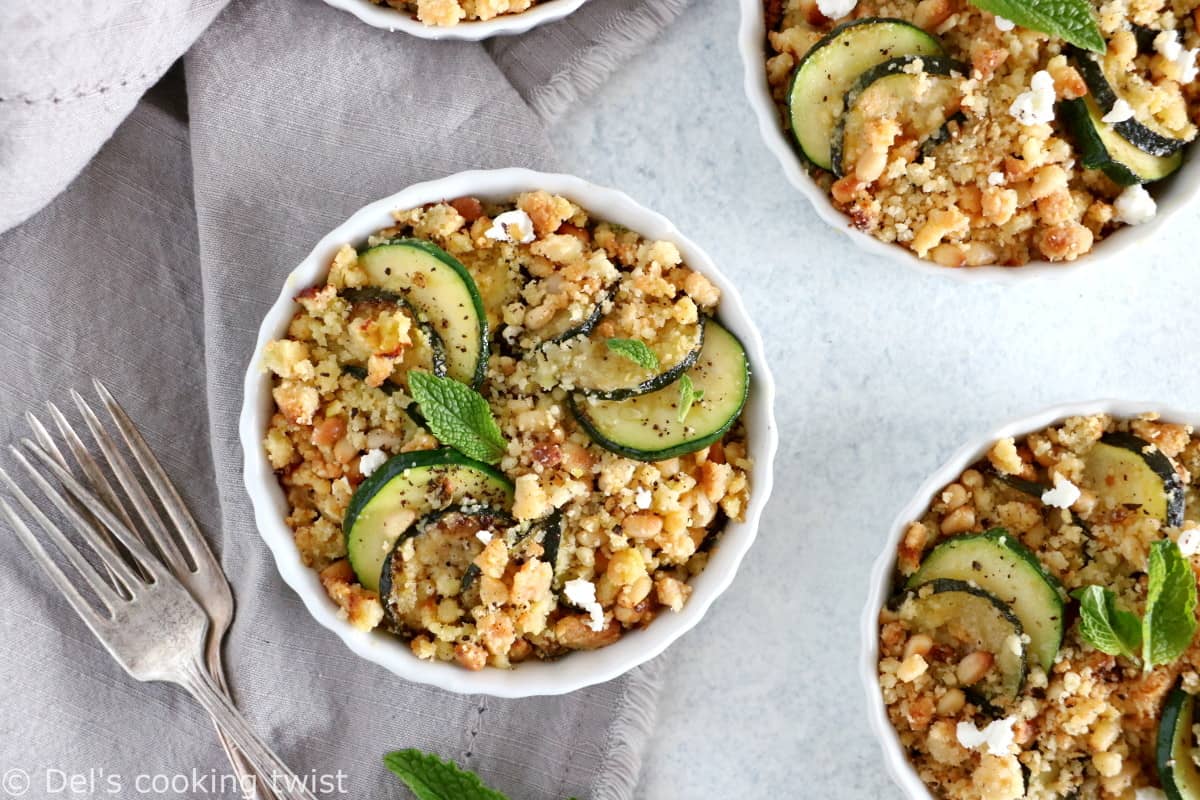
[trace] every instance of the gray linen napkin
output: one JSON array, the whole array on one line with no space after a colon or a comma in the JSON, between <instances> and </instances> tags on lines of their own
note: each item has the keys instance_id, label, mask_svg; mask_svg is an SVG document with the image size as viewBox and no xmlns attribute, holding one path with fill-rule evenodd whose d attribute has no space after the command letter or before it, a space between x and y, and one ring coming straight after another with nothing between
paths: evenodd
<instances>
[{"instance_id":1,"label":"gray linen napkin","mask_svg":"<svg viewBox=\"0 0 1200 800\"><path fill-rule=\"evenodd\" d=\"M625 798L633 796L643 745L652 727L660 667L654 663L618 680L564 697L512 701L456 696L406 682L357 658L309 618L298 598L281 582L250 518L236 433L241 378L258 324L283 278L322 234L364 203L420 180L467 168L510 165L554 166L543 118L557 116L626 55L679 11L678 1L590 0L575 19L510 41L479 45L424 42L371 29L314 0L264 0L235 4L222 12L185 57L186 101L181 77L172 74L139 103L66 192L24 223L0 235L0 438L7 442L28 433L20 414L49 398L70 406L69 388L84 390L92 373L108 382L140 424L221 553L240 605L227 650L234 690L253 723L301 774L344 775L345 797L405 797L379 763L385 750L415 745L469 765L514 798ZM42 578L13 537L0 529L0 770L26 770L32 782L27 797L232 797L213 785L228 770L203 713L174 688L131 683ZM40 113L6 115L0 103L0 141L23 140L25 165L0 162L0 176L22 173L20 190L0 195L0 222L22 218L52 194L63 172L50 169L63 134L50 141ZM104 141L108 116L88 111L69 129L76 138ZM143 790L157 774L193 783L169 793ZM80 791L62 790L66 774L82 774L94 781ZM605 58L595 49L605 36L617 48Z\"/></svg>"}]
</instances>

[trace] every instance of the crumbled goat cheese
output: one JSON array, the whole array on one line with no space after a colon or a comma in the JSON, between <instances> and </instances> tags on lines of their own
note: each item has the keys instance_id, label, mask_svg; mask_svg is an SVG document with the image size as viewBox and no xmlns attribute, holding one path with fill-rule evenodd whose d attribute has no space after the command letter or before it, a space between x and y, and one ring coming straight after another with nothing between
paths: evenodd
<instances>
[{"instance_id":1,"label":"crumbled goat cheese","mask_svg":"<svg viewBox=\"0 0 1200 800\"><path fill-rule=\"evenodd\" d=\"M1163 790L1155 787L1140 787L1135 790L1135 800L1167 800L1167 797Z\"/></svg>"},{"instance_id":2,"label":"crumbled goat cheese","mask_svg":"<svg viewBox=\"0 0 1200 800\"><path fill-rule=\"evenodd\" d=\"M359 463L359 471L363 478L368 477L381 465L387 461L388 457L381 449L372 449L361 457Z\"/></svg>"},{"instance_id":3,"label":"crumbled goat cheese","mask_svg":"<svg viewBox=\"0 0 1200 800\"><path fill-rule=\"evenodd\" d=\"M1061 508L1068 508L1076 502L1081 495L1080 489L1057 472L1054 476L1054 487L1043 492L1040 500L1046 505Z\"/></svg>"},{"instance_id":4,"label":"crumbled goat cheese","mask_svg":"<svg viewBox=\"0 0 1200 800\"><path fill-rule=\"evenodd\" d=\"M1135 184L1124 189L1114 202L1115 220L1131 225L1137 225L1142 224L1154 218L1158 210L1155 201L1143 186L1139 184Z\"/></svg>"},{"instance_id":5,"label":"crumbled goat cheese","mask_svg":"<svg viewBox=\"0 0 1200 800\"><path fill-rule=\"evenodd\" d=\"M1102 117L1103 122L1111 124L1126 121L1134 117L1134 113L1133 109L1124 99L1118 98L1109 112Z\"/></svg>"},{"instance_id":6,"label":"crumbled goat cheese","mask_svg":"<svg viewBox=\"0 0 1200 800\"><path fill-rule=\"evenodd\" d=\"M1048 123L1054 120L1056 95L1053 78L1046 70L1039 70L1031 79L1030 90L1020 94L1011 105L1009 111L1011 115L1024 125Z\"/></svg>"},{"instance_id":7,"label":"crumbled goat cheese","mask_svg":"<svg viewBox=\"0 0 1200 800\"><path fill-rule=\"evenodd\" d=\"M644 510L651 508L652 498L652 493L648 490L644 488L638 488L636 492L635 499L636 506L640 509Z\"/></svg>"},{"instance_id":8,"label":"crumbled goat cheese","mask_svg":"<svg viewBox=\"0 0 1200 800\"><path fill-rule=\"evenodd\" d=\"M1182 554L1186 557L1190 557L1200 552L1200 529L1195 528L1182 532L1177 543Z\"/></svg>"},{"instance_id":9,"label":"crumbled goat cheese","mask_svg":"<svg viewBox=\"0 0 1200 800\"><path fill-rule=\"evenodd\" d=\"M484 233L486 237L494 240L525 244L532 242L535 238L532 220L527 213L519 208L499 214L493 221L492 227Z\"/></svg>"},{"instance_id":10,"label":"crumbled goat cheese","mask_svg":"<svg viewBox=\"0 0 1200 800\"><path fill-rule=\"evenodd\" d=\"M1195 80L1200 71L1196 64L1196 58L1200 48L1194 49L1185 49L1181 43L1178 31L1162 31L1155 38L1153 43L1155 50L1167 60L1175 64L1180 74L1179 79L1181 83L1189 83Z\"/></svg>"},{"instance_id":11,"label":"crumbled goat cheese","mask_svg":"<svg viewBox=\"0 0 1200 800\"><path fill-rule=\"evenodd\" d=\"M817 0L817 6L822 15L832 20L836 20L849 15L855 8L857 4L857 0Z\"/></svg>"},{"instance_id":12,"label":"crumbled goat cheese","mask_svg":"<svg viewBox=\"0 0 1200 800\"><path fill-rule=\"evenodd\" d=\"M596 601L594 584L584 579L573 579L566 582L563 587L565 595L568 601L590 614L589 628L596 632L602 631L605 626L602 606Z\"/></svg>"},{"instance_id":13,"label":"crumbled goat cheese","mask_svg":"<svg viewBox=\"0 0 1200 800\"><path fill-rule=\"evenodd\" d=\"M1006 181L1005 174L999 171L994 171L989 174L987 180L988 184L992 186L1003 186Z\"/></svg>"},{"instance_id":14,"label":"crumbled goat cheese","mask_svg":"<svg viewBox=\"0 0 1200 800\"><path fill-rule=\"evenodd\" d=\"M960 721L956 728L956 735L959 743L965 748L972 750L978 749L985 745L989 754L995 756L1007 755L1014 740L1013 726L1017 720L1013 717L1008 717L991 722L982 729L976 728L974 724L968 721Z\"/></svg>"},{"instance_id":15,"label":"crumbled goat cheese","mask_svg":"<svg viewBox=\"0 0 1200 800\"><path fill-rule=\"evenodd\" d=\"M492 532L481 530L475 533L475 537L486 546L494 539Z\"/></svg>"},{"instance_id":16,"label":"crumbled goat cheese","mask_svg":"<svg viewBox=\"0 0 1200 800\"><path fill-rule=\"evenodd\" d=\"M1003 32L1007 32L1013 30L1015 27L1015 23L1001 16L995 16L994 20L996 28Z\"/></svg>"}]
</instances>

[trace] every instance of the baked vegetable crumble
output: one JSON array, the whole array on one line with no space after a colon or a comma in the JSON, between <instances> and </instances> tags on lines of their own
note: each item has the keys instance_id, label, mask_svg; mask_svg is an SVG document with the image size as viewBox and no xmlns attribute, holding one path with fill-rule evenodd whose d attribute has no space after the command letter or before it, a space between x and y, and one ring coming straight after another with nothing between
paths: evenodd
<instances>
[{"instance_id":1,"label":"baked vegetable crumble","mask_svg":"<svg viewBox=\"0 0 1200 800\"><path fill-rule=\"evenodd\" d=\"M898 549L892 596L880 613L878 675L887 713L916 772L934 796L954 799L1099 798L1105 800L1200 799L1194 697L1200 690L1200 648L1195 644L1197 568L1200 563L1200 510L1192 478L1200 472L1200 440L1189 427L1145 414L1132 420L1104 416L1074 417L1019 439L998 440L984 458L939 492L923 516L908 525Z\"/></svg>"},{"instance_id":2,"label":"baked vegetable crumble","mask_svg":"<svg viewBox=\"0 0 1200 800\"><path fill-rule=\"evenodd\" d=\"M749 364L739 340L718 321L721 290L685 264L676 246L594 219L571 201L539 190L500 205L468 197L397 212L394 225L375 233L359 251L347 243L333 258L325 284L302 290L286 337L269 343L265 351L276 407L263 445L286 493L297 548L351 624L362 629L386 628L408 640L415 655L478 669L606 646L664 612L681 610L726 521L744 518L751 467L741 415L749 389Z\"/></svg>"},{"instance_id":3,"label":"baked vegetable crumble","mask_svg":"<svg viewBox=\"0 0 1200 800\"><path fill-rule=\"evenodd\" d=\"M484 21L493 19L500 16L518 14L530 9L539 0L370 0L377 5L387 6L414 17L425 25L439 27L455 26L461 22Z\"/></svg>"},{"instance_id":4,"label":"baked vegetable crumble","mask_svg":"<svg viewBox=\"0 0 1200 800\"><path fill-rule=\"evenodd\" d=\"M1157 213L1151 185L1172 175L1182 164L1200 118L1200 89L1197 85L1197 0L1106 0L1095 7L1082 0L1068 38L1091 43L1091 48L1011 22L977 6L996 7L997 0L792 0L765 0L768 47L766 74L781 120L814 178L853 227L943 266L1022 265L1032 260L1073 261L1119 227L1144 223ZM1016 0L1003 6L1044 14L1052 2Z\"/></svg>"}]
</instances>

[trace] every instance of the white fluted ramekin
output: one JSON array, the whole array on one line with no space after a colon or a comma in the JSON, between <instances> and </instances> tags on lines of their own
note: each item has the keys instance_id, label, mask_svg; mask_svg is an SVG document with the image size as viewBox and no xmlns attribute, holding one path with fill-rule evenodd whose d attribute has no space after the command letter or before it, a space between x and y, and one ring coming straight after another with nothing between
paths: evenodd
<instances>
[{"instance_id":1,"label":"white fluted ramekin","mask_svg":"<svg viewBox=\"0 0 1200 800\"><path fill-rule=\"evenodd\" d=\"M391 7L378 5L367 0L324 0L331 6L349 12L366 24L391 31L401 31L423 39L477 41L497 36L520 34L542 24L560 19L574 12L586 0L544 0L519 13L501 15L489 20L464 21L452 26L436 26L423 24L413 16Z\"/></svg>"}]
</instances>

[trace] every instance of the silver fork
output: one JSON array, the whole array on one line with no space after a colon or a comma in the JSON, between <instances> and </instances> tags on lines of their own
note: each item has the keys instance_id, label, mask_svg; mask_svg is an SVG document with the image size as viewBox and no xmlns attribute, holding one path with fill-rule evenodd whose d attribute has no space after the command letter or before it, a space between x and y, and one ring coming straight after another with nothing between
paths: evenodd
<instances>
[{"instance_id":1,"label":"silver fork","mask_svg":"<svg viewBox=\"0 0 1200 800\"><path fill-rule=\"evenodd\" d=\"M50 483L18 447L10 446L10 451L42 492L104 565L105 575L92 566L80 551L2 468L0 476L15 500L44 532L76 574L73 581L41 544L22 518L7 501L0 497L0 509L24 545L79 616L124 669L138 681L168 681L186 689L213 718L258 774L280 782L275 788L280 797L289 800L313 800L317 799L259 737L209 674L205 659L210 619L172 572L104 502L80 483L56 458L27 438L21 442L65 488L65 494ZM174 545L161 529L146 531L156 550L165 553ZM97 526L97 520L126 552L119 552ZM76 582L87 588L92 598L85 597Z\"/></svg>"},{"instance_id":2,"label":"silver fork","mask_svg":"<svg viewBox=\"0 0 1200 800\"><path fill-rule=\"evenodd\" d=\"M188 551L186 559L176 546L154 506L113 440L82 396L72 389L71 396L110 468L146 526L155 533L150 542L161 541L166 545L165 551L156 554L206 612L210 621L206 647L206 663L210 676L225 695L229 696L222 656L222 643L234 616L233 596L220 564L174 486L127 413L99 380L93 379L93 385L126 445L174 526L179 538ZM47 403L48 412L79 466L88 487L133 532L136 526L105 475L66 418L54 403ZM254 781L249 766L218 725L218 738L249 800L257 794L263 800L274 800L268 775ZM26 418L40 446L66 470L71 468L46 428L34 414L27 412Z\"/></svg>"}]
</instances>

